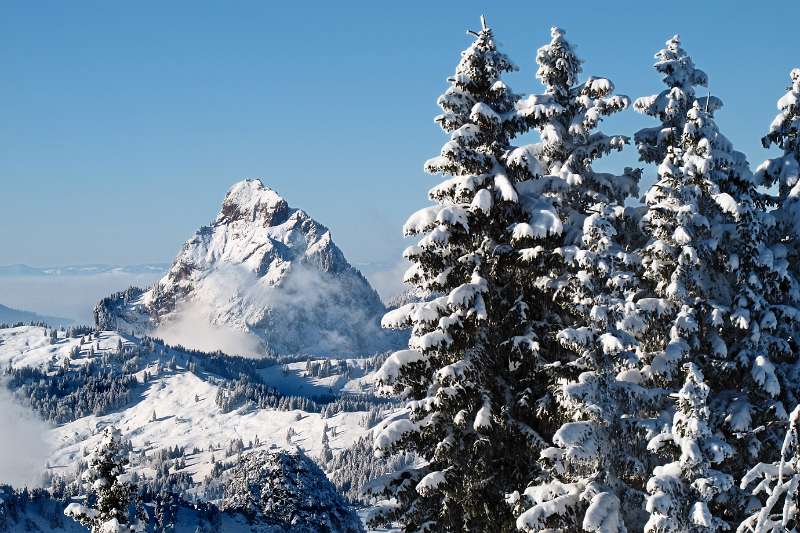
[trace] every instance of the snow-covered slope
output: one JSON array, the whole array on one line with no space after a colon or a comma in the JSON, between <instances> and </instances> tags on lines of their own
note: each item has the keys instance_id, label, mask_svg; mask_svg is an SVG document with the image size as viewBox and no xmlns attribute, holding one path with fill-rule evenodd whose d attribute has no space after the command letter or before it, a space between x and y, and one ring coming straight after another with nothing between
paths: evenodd
<instances>
[{"instance_id":1,"label":"snow-covered slope","mask_svg":"<svg viewBox=\"0 0 800 533\"><path fill-rule=\"evenodd\" d=\"M324 368L330 361L325 360L285 364L256 362L248 363L245 359L223 358L218 362L221 368L228 367L234 376L248 367L236 367L250 363L255 371L249 382L267 384L277 397L286 399L281 406L261 408L253 401L241 401L238 407L228 410L222 408L219 398L229 396L236 381L216 372L203 354L190 353L109 331L68 339L61 331L54 343L45 327L22 326L0 330L0 368L6 369L10 379L33 383L33 396L39 397L40 387L47 387L46 395L63 395L78 382L66 380L71 374L95 383L122 369L135 379L119 408L103 399L93 408L99 412L82 416L67 416L67 422L52 425L43 437L51 448L45 479L74 479L85 451L93 447L106 426L115 425L131 443L138 457L132 461L132 468L142 480L155 480L162 463L156 459L161 450L182 448L181 461L174 461L168 473L191 480L183 497L207 499L220 489L218 465L235 459L243 451L301 448L312 457L320 456L325 439L333 453L349 447L369 431L369 407L384 408L384 403L373 404L358 390L368 390L376 363L358 359L344 360L316 377L305 370L319 364ZM314 404L308 412L294 407L286 401L302 402L304 397ZM343 408L334 402L335 398L360 398L361 402ZM50 383L31 373L32 368L46 373ZM30 393L26 393L19 401L28 402ZM93 385L93 393L104 388Z\"/></svg>"},{"instance_id":2,"label":"snow-covered slope","mask_svg":"<svg viewBox=\"0 0 800 533\"><path fill-rule=\"evenodd\" d=\"M311 455L320 454L323 425L334 428L336 437L331 438L331 448L338 449L348 446L365 431L359 424L364 412L338 413L325 421L319 413L309 413L299 410L255 409L247 408L224 413L214 402L219 387L188 372L179 372L153 380L143 391L140 401L120 411L102 416L88 416L53 429L51 442L59 443L51 458L51 469L58 471L75 465L84 448L93 446L100 436L98 432L107 425L114 425L120 428L136 449L152 451L169 446L191 450L196 447L202 451L188 454L186 467L180 470L200 482L211 473L213 467L212 458L223 459L231 442L239 438L245 443L258 440L264 448L276 447L290 449L295 445L302 445ZM148 478L153 472L143 467L141 475ZM288 428L292 428L292 438L287 438Z\"/></svg>"},{"instance_id":3,"label":"snow-covered slope","mask_svg":"<svg viewBox=\"0 0 800 533\"><path fill-rule=\"evenodd\" d=\"M353 354L374 352L396 346L398 337L379 328L378 321L384 310L379 297L359 271L352 267L332 239L330 231L302 210L290 207L285 200L258 180L245 180L234 185L225 197L221 210L211 225L200 228L184 246L167 274L148 291L133 289L102 300L95 309L96 322L103 329L155 334L168 341L207 350L220 349L227 352L248 354L271 353Z\"/></svg>"},{"instance_id":4,"label":"snow-covered slope","mask_svg":"<svg viewBox=\"0 0 800 533\"><path fill-rule=\"evenodd\" d=\"M164 533L287 533L286 529L262 521L258 523L236 508L230 508L221 513L216 506L203 503L198 505L186 501L175 495L149 494L141 502L146 515L147 532ZM32 492L0 485L0 533L29 533L34 532L89 533L88 529L64 515L64 508L72 501L82 502L83 498L56 497L44 491L36 490ZM282 519L282 509L276 506L271 514ZM352 517L353 512L340 506L341 511ZM326 530L337 533L349 533L346 529Z\"/></svg>"}]
</instances>

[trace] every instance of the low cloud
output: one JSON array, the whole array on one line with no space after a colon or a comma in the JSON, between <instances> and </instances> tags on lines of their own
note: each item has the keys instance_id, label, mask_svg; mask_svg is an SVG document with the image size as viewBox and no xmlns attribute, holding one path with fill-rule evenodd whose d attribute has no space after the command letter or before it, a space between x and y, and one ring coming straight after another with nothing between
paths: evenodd
<instances>
[{"instance_id":1,"label":"low cloud","mask_svg":"<svg viewBox=\"0 0 800 533\"><path fill-rule=\"evenodd\" d=\"M231 265L220 268L198 281L191 300L180 306L172 319L168 319L153 333L168 342L205 350L219 349L227 353L245 355L259 355L270 351L276 353L319 353L336 354L370 350L386 338L376 322L381 311L367 287L354 276L336 276L293 262L290 274L282 278L279 285L270 284L270 279L262 277L240 266Z\"/></svg>"},{"instance_id":2,"label":"low cloud","mask_svg":"<svg viewBox=\"0 0 800 533\"><path fill-rule=\"evenodd\" d=\"M154 336L160 338L169 344L180 345L192 349L210 352L219 350L227 354L254 357L265 354L265 350L259 339L246 331L241 331L225 325L216 325L211 323L212 317L211 308L199 303L188 303L178 307L171 319L164 322L153 332Z\"/></svg>"},{"instance_id":3,"label":"low cloud","mask_svg":"<svg viewBox=\"0 0 800 533\"><path fill-rule=\"evenodd\" d=\"M0 483L6 483L18 487L28 486L32 487L41 485L42 477L50 451L47 441L49 426L35 416L33 412L18 403L6 387L4 383L0 382L0 428L2 428L2 437L0 437Z\"/></svg>"},{"instance_id":4,"label":"low cloud","mask_svg":"<svg viewBox=\"0 0 800 533\"><path fill-rule=\"evenodd\" d=\"M384 303L388 302L393 298L403 293L409 289L409 286L402 281L404 275L406 271L412 264L408 261L403 259L390 268L383 270L366 273L365 275L380 296Z\"/></svg>"}]
</instances>

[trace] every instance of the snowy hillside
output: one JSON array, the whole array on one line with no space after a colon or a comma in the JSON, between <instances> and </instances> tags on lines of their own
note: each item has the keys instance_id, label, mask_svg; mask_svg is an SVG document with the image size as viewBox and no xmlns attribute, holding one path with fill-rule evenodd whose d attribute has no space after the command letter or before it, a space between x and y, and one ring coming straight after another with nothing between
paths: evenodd
<instances>
[{"instance_id":1,"label":"snowy hillside","mask_svg":"<svg viewBox=\"0 0 800 533\"><path fill-rule=\"evenodd\" d=\"M294 533L294 530L278 527L263 520L256 521L239 509L230 507L223 513L216 506L201 504L197 505L191 504L171 495L148 495L142 506L150 519L146 532L196 533ZM43 491L19 491L7 486L0 485L0 533L56 532L63 533L88 533L86 528L64 516L64 507L73 499L65 497L54 497Z\"/></svg>"},{"instance_id":2,"label":"snowy hillside","mask_svg":"<svg viewBox=\"0 0 800 533\"><path fill-rule=\"evenodd\" d=\"M70 483L85 466L83 457L98 441L103 428L114 424L131 444L131 470L140 486L180 493L183 498L212 501L220 500L227 474L241 455L259 450L302 449L311 457L335 456L370 434L369 428L394 409L393 405L368 393L381 358L295 361L267 358L255 360L180 350L157 342L107 331L94 333L79 331L69 338L65 333L31 325L0 330L0 368L5 369L6 385L16 393L18 402L31 408L52 425L42 436L49 446L45 485L58 488ZM344 471L338 475L349 488L352 481Z\"/></svg>"},{"instance_id":3,"label":"snowy hillside","mask_svg":"<svg viewBox=\"0 0 800 533\"><path fill-rule=\"evenodd\" d=\"M253 355L268 353L354 354L375 352L399 345L398 337L379 328L378 321L385 309L378 296L360 272L350 265L332 239L330 231L302 210L290 207L286 200L257 180L247 180L235 184L225 197L221 210L211 225L200 228L184 246L167 274L149 290L132 289L102 300L95 309L96 323L103 329L152 334L171 342L208 350L221 349L226 352Z\"/></svg>"}]
</instances>

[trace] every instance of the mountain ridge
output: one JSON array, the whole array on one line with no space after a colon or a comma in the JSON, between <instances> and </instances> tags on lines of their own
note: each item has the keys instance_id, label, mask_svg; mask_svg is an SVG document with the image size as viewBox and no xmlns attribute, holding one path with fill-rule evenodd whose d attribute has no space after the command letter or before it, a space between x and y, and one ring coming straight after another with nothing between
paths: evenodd
<instances>
[{"instance_id":1,"label":"mountain ridge","mask_svg":"<svg viewBox=\"0 0 800 533\"><path fill-rule=\"evenodd\" d=\"M42 315L32 311L22 310L13 308L0 304L0 324L7 324L24 322L27 323L44 323L53 326L68 326L74 324L74 320L68 318Z\"/></svg>"},{"instance_id":2,"label":"mountain ridge","mask_svg":"<svg viewBox=\"0 0 800 533\"><path fill-rule=\"evenodd\" d=\"M49 276L88 276L102 274L149 274L159 272L165 272L170 265L166 263L146 263L125 265L98 263L58 266L36 267L21 263L6 265L0 265L0 277L13 277L28 276L32 277Z\"/></svg>"}]
</instances>

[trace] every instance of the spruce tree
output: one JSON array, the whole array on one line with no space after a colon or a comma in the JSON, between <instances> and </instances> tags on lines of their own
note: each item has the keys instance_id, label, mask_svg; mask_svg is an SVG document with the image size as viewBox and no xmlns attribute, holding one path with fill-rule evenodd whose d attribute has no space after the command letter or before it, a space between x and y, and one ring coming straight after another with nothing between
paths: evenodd
<instances>
[{"instance_id":1,"label":"spruce tree","mask_svg":"<svg viewBox=\"0 0 800 533\"><path fill-rule=\"evenodd\" d=\"M425 302L407 304L387 314L382 323L387 327L412 327L409 349L391 355L378 373L381 382L407 398L408 417L390 421L374 439L379 453L415 452L423 462L384 479L383 494L388 497L375 521L398 520L407 531L508 531L514 527L514 518L504 496L536 477L538 455L552 431L546 419L553 412L544 362L562 357L552 337L558 310L537 281L537 274L549 275L544 266L561 262L552 254L553 243L560 245L564 227L551 201L541 194L521 189L522 182L540 174L535 167L512 170L508 162L513 137L557 112L556 102L545 103L525 118L514 106L519 99L500 78L516 67L498 50L492 32L483 21L472 45L463 53L448 90L437 100L443 111L435 120L451 136L439 155L424 164L429 173L451 176L428 193L435 205L413 214L404 227L406 235L423 235L418 244L408 248L404 255L412 264L404 280L431 298Z\"/></svg>"},{"instance_id":2,"label":"spruce tree","mask_svg":"<svg viewBox=\"0 0 800 533\"><path fill-rule=\"evenodd\" d=\"M730 277L731 242L735 235L726 235L726 228L736 224L714 200L719 196L719 177L716 173L712 141L707 132L695 136L711 118L696 104L686 116L698 119L699 125L687 122L680 145L668 147L666 156L659 168L659 179L646 196L648 210L643 219L643 229L650 238L643 252L644 275L653 285L655 292L638 302L638 310L646 317L647 331L640 331L644 373L650 385L676 391L677 369L683 362L695 362L708 370L707 375L718 378L714 393L721 393L735 383L726 339L723 333L734 280ZM672 516L688 508L685 492L673 492L659 498L659 506L648 506L651 515ZM649 531L680 531L687 517L681 517L677 524L656 520L651 516ZM719 456L715 457L717 463L734 455L730 445L722 439L717 445ZM661 424L670 411L667 404L663 413L654 412L657 424ZM663 425L662 433L653 437L650 447L672 431ZM681 471L686 483L692 483L690 472ZM718 486L714 494L726 492L731 486ZM660 478L657 469L650 482ZM668 335L664 336L664 323L668 328ZM721 424L713 424L714 433ZM724 248L722 239L728 242ZM654 306L653 298L659 298Z\"/></svg>"},{"instance_id":3,"label":"spruce tree","mask_svg":"<svg viewBox=\"0 0 800 533\"><path fill-rule=\"evenodd\" d=\"M752 489L755 496L765 493L766 499L737 529L741 532L763 532L792 531L798 526L796 516L800 505L797 487L800 479L796 474L798 453L797 428L800 411L796 407L789 418L784 407L798 404L798 387L800 380L797 363L798 343L798 276L799 240L797 231L800 213L798 198L800 194L800 95L800 69L793 69L790 74L791 83L786 94L779 99L777 105L779 112L771 124L767 135L762 138L764 148L776 147L783 151L781 155L767 160L759 166L756 175L757 183L766 188L774 188L775 194L765 193L765 202L773 207L769 214L775 220L768 235L772 244L770 260L788 273L782 280L782 284L767 297L771 314L767 316L771 327L764 343L767 356L761 359L761 366L754 370L759 379L770 386L774 397L772 419L760 421L759 453L750 463L761 461L742 478L741 489L745 489L755 481L761 481ZM789 428L782 442L778 437L779 422L789 419Z\"/></svg>"},{"instance_id":4,"label":"spruce tree","mask_svg":"<svg viewBox=\"0 0 800 533\"><path fill-rule=\"evenodd\" d=\"M533 531L555 526L573 530L625 532L622 504L644 499L627 485L626 477L637 478L643 487L642 466L637 463L628 444L634 444L635 418L629 415L643 400L641 387L616 376L635 368L634 339L617 327L637 286L633 268L638 260L626 236L635 220L624 206L627 199L636 195L640 171L627 169L623 175L603 174L592 169L592 163L612 151L621 150L629 140L623 136L609 136L595 130L603 118L629 107L628 97L613 94L614 86L609 79L590 77L584 82L578 81L582 63L560 28L551 29L551 42L537 50L538 77L545 87L545 94L532 96L518 106L523 116L535 116L545 105L554 109L537 129L542 142L515 150L511 156L512 169L537 168L543 175L522 184L523 190L543 194L551 201L564 225L564 240L559 252L564 269L550 271L556 275L540 278L562 309L565 320L555 338L567 355L555 396L555 408L565 421L552 438L556 446L542 451L542 461L547 467L546 474L532 481L523 499L515 494L510 500L519 509L525 509L517 523L520 529Z\"/></svg>"},{"instance_id":5,"label":"spruce tree","mask_svg":"<svg viewBox=\"0 0 800 533\"><path fill-rule=\"evenodd\" d=\"M766 187L777 186L777 196L774 200L776 205L777 231L791 244L790 250L793 264L797 266L797 232L800 227L800 68L794 68L790 74L791 84L786 93L776 102L779 112L769 127L769 132L762 139L762 143L765 148L775 147L783 151L780 156L766 160L758 168L756 173L762 185Z\"/></svg>"},{"instance_id":6,"label":"spruce tree","mask_svg":"<svg viewBox=\"0 0 800 533\"><path fill-rule=\"evenodd\" d=\"M327 424L324 424L321 437L321 441L322 449L319 456L319 460L323 466L327 465L333 458L333 453L330 446L329 438L327 434L328 430Z\"/></svg>"},{"instance_id":7,"label":"spruce tree","mask_svg":"<svg viewBox=\"0 0 800 533\"><path fill-rule=\"evenodd\" d=\"M761 186L775 190L777 194L767 195L767 201L773 208L770 212L775 221L770 234L773 245L773 260L789 271L794 284L783 289L784 298L792 305L787 309L796 308L800 297L797 281L800 277L800 69L796 68L790 72L791 83L787 92L776 102L779 112L772 122L767 135L762 138L764 148L775 147L783 151L780 156L766 160L756 170L756 179ZM787 315L778 312L779 324L785 331L783 337L789 340L784 349L790 360L788 365L781 365L778 376L781 383L781 398L786 406L800 404L800 377L792 364L796 359L790 355L800 353L800 345L796 322Z\"/></svg>"},{"instance_id":8,"label":"spruce tree","mask_svg":"<svg viewBox=\"0 0 800 533\"><path fill-rule=\"evenodd\" d=\"M711 533L729 528L725 522L711 513L709 504L713 498L730 487L734 481L731 476L710 468L713 456L718 463L723 454L709 424L711 414L707 404L709 388L704 381L704 376L696 364L687 362L684 366L686 375L685 383L677 395L677 407L669 433L663 433L649 443L649 448L656 452L669 443L679 453L675 461L656 467L647 485L649 496L646 509L651 515L644 528L644 532L675 533L701 531Z\"/></svg>"},{"instance_id":9,"label":"spruce tree","mask_svg":"<svg viewBox=\"0 0 800 533\"><path fill-rule=\"evenodd\" d=\"M131 486L119 479L127 462L127 452L121 441L121 432L116 428L109 426L104 431L101 441L88 457L88 467L81 477L88 490L85 503L70 503L63 513L87 528L93 533L123 533L144 531L146 525L138 518L130 520L128 512L131 501Z\"/></svg>"},{"instance_id":10,"label":"spruce tree","mask_svg":"<svg viewBox=\"0 0 800 533\"><path fill-rule=\"evenodd\" d=\"M666 47L656 53L654 68L663 75L662 81L668 87L657 94L638 98L634 103L635 110L658 119L661 125L640 130L635 134L634 139L642 161L650 163L660 164L664 161L669 147L678 145L683 131L687 113L692 107L696 99L695 86L708 87L708 77L705 72L695 67L693 60L681 46L680 36L676 35L666 42Z\"/></svg>"},{"instance_id":11,"label":"spruce tree","mask_svg":"<svg viewBox=\"0 0 800 533\"><path fill-rule=\"evenodd\" d=\"M728 210L732 213L736 225L735 242L729 263L735 274L733 298L726 336L730 358L745 377L730 386L741 393L719 406L726 410L726 422L737 441L738 456L750 464L773 459L779 454L783 438L780 429L788 417L787 412L798 403L797 355L798 351L797 334L800 329L800 292L796 275L799 270L791 267L793 259L787 249L794 247L796 240L786 225L782 208L770 209L775 200L755 189L761 179L750 174L743 156L734 152L733 168L739 168L738 175L748 178L731 189ZM741 475L745 466L740 464L734 473ZM788 206L789 201L778 204Z\"/></svg>"},{"instance_id":12,"label":"spruce tree","mask_svg":"<svg viewBox=\"0 0 800 533\"><path fill-rule=\"evenodd\" d=\"M740 522L745 505L743 495L727 480L741 478L747 465L769 456L775 431L769 430L771 422L785 416L776 364L791 359L786 336L797 313L787 308L786 291L795 285L780 251L769 235L773 221L743 154L737 152L717 128L712 115L723 103L712 96L686 101L693 82L706 80L672 39L655 67L665 73L669 91L639 101L637 109L662 119L662 126L637 133L641 158L647 162L663 153L658 169L658 179L645 196L646 210L640 225L647 243L641 250L643 287L631 314L629 332L638 338L643 381L654 393L676 391L680 388L679 368L685 363L694 363L705 376L711 413L708 423L714 444L701 449L709 463L723 474L703 481L712 497L703 503L715 528ZM665 401L661 410L653 410L649 433L652 447L666 453L664 459L674 465L675 453L656 444L673 432L670 424L672 405ZM661 498L652 513L668 517L687 507L686 494L677 492ZM681 471L684 483L691 479L690 471ZM688 107L683 118L671 112ZM667 527L653 526L652 531L672 531ZM651 516L650 524L662 523ZM682 122L681 135L675 133Z\"/></svg>"}]
</instances>

